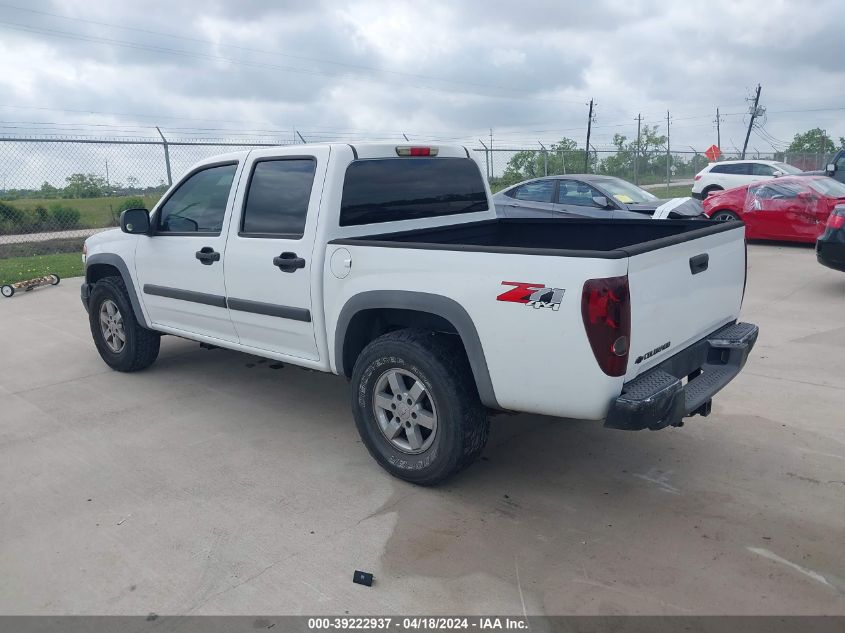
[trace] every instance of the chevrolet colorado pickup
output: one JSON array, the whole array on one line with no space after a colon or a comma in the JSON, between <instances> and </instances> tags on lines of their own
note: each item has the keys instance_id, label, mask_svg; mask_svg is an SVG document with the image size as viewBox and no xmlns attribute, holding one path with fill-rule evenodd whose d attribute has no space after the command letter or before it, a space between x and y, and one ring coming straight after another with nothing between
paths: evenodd
<instances>
[{"instance_id":1,"label":"chevrolet colorado pickup","mask_svg":"<svg viewBox=\"0 0 845 633\"><path fill-rule=\"evenodd\" d=\"M440 482L477 458L487 439L491 409L603 421L607 428L634 430L680 426L686 416L710 413L711 397L738 374L757 338L757 326L737 321L744 293L746 258L743 223L694 220L497 219L490 192L477 164L464 147L369 144L326 144L282 147L229 154L204 161L175 183L152 210L127 210L121 217L121 228L89 237L85 246L85 279L81 290L96 348L107 365L124 373L145 369L155 361L163 333L348 377L351 382L351 405L358 430L371 455L391 474L420 485Z\"/></svg>"}]
</instances>

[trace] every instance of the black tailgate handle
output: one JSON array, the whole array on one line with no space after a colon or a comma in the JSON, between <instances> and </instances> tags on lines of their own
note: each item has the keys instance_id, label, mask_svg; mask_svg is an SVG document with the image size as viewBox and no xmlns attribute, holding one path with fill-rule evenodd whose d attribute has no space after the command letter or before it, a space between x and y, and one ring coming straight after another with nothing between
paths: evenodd
<instances>
[{"instance_id":1,"label":"black tailgate handle","mask_svg":"<svg viewBox=\"0 0 845 633\"><path fill-rule=\"evenodd\" d=\"M707 270L709 265L709 254L704 253L691 257L689 260L690 272L694 275Z\"/></svg>"}]
</instances>

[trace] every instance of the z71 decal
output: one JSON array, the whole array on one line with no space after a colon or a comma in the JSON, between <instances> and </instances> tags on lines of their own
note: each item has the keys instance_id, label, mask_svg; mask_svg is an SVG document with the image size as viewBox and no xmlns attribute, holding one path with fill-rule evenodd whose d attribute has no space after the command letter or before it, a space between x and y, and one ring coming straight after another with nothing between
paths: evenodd
<instances>
[{"instance_id":1,"label":"z71 decal","mask_svg":"<svg viewBox=\"0 0 845 633\"><path fill-rule=\"evenodd\" d=\"M537 309L542 308L550 308L555 311L559 310L565 291L564 289L547 287L543 284L532 283L503 281L502 285L514 287L496 297L498 301L520 303Z\"/></svg>"}]
</instances>

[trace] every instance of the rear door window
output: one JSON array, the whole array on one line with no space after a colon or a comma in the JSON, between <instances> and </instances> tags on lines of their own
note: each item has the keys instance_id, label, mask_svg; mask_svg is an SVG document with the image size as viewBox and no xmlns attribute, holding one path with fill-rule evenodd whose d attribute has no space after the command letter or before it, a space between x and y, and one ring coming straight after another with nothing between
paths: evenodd
<instances>
[{"instance_id":1,"label":"rear door window","mask_svg":"<svg viewBox=\"0 0 845 633\"><path fill-rule=\"evenodd\" d=\"M340 214L340 226L350 226L478 212L488 210L487 196L484 181L476 163L469 158L423 158L356 159L347 169L343 189Z\"/></svg>"},{"instance_id":2,"label":"rear door window","mask_svg":"<svg viewBox=\"0 0 845 633\"><path fill-rule=\"evenodd\" d=\"M316 161L310 158L263 160L256 162L250 180L244 207L241 231L241 235L283 237L297 239L303 235L316 166Z\"/></svg>"},{"instance_id":3,"label":"rear door window","mask_svg":"<svg viewBox=\"0 0 845 633\"><path fill-rule=\"evenodd\" d=\"M764 164L756 163L752 165L752 175L761 176L774 176L775 169L772 166Z\"/></svg>"},{"instance_id":4,"label":"rear door window","mask_svg":"<svg viewBox=\"0 0 845 633\"><path fill-rule=\"evenodd\" d=\"M537 180L520 186L511 191L508 195L516 199L526 201L551 203L555 185L554 180Z\"/></svg>"}]
</instances>

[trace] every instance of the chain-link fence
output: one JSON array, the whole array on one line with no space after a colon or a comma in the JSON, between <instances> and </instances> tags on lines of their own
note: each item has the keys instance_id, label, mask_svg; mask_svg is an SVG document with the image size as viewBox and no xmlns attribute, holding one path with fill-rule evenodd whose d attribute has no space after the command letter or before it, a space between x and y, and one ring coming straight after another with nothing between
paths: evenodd
<instances>
[{"instance_id":1,"label":"chain-link fence","mask_svg":"<svg viewBox=\"0 0 845 633\"><path fill-rule=\"evenodd\" d=\"M584 150L561 150L553 147L548 149L536 148L483 148L477 149L492 189L496 191L527 179L551 175L580 174L588 173L615 176L648 188L670 187L674 189L685 186L690 188L692 179L711 161L701 152L692 150L666 153L665 149L646 152L639 155L634 151L613 149L591 150L588 155ZM806 171L824 169L832 156L824 153L774 153L746 152L746 160L770 160L784 162ZM724 152L719 160L736 160L741 158L741 152Z\"/></svg>"},{"instance_id":2,"label":"chain-link fence","mask_svg":"<svg viewBox=\"0 0 845 633\"><path fill-rule=\"evenodd\" d=\"M121 211L133 207L151 208L169 186L199 160L226 152L285 144L290 141L253 143L214 142L190 140L150 140L133 141L97 139L15 138L0 138L0 283L60 271L70 275L80 273L79 251L86 236L117 225ZM672 185L676 196L692 183L693 176L709 162L702 152L693 151L666 153L665 148L652 148L642 152L614 149L590 150L552 148L475 148L494 191L526 179L547 175L591 172L617 176L650 188ZM830 157L820 154L761 154L750 151L746 158L781 160L806 170L823 168ZM726 153L721 160L740 157L736 154Z\"/></svg>"}]
</instances>

